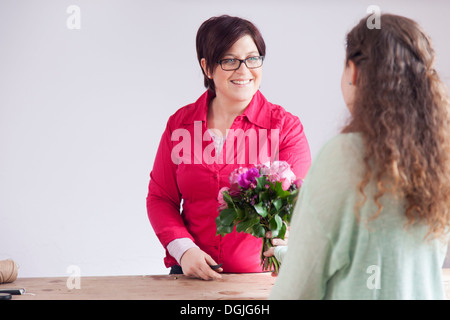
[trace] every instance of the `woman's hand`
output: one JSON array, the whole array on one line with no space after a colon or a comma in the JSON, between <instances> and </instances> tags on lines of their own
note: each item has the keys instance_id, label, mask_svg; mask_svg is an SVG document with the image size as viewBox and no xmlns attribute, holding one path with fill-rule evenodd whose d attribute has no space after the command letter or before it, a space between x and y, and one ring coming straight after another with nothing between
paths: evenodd
<instances>
[{"instance_id":1,"label":"woman's hand","mask_svg":"<svg viewBox=\"0 0 450 320\"><path fill-rule=\"evenodd\" d=\"M205 280L220 279L222 276L217 272L221 272L224 270L221 268L214 270L209 266L214 265L218 265L210 256L200 249L196 247L187 250L182 256L180 260L180 263L184 274L191 277L198 278Z\"/></svg>"},{"instance_id":2,"label":"woman's hand","mask_svg":"<svg viewBox=\"0 0 450 320\"><path fill-rule=\"evenodd\" d=\"M285 235L284 240L283 240L279 238L274 238L271 240L273 247L270 248L263 253L265 255L263 256L269 257L274 256L274 252L276 247L279 246L287 246L288 242L289 231L289 227ZM272 234L269 230L266 234L266 238L272 238ZM276 276L278 275L274 272L272 272L272 276Z\"/></svg>"},{"instance_id":3,"label":"woman's hand","mask_svg":"<svg viewBox=\"0 0 450 320\"><path fill-rule=\"evenodd\" d=\"M268 248L270 249L266 251L265 250L264 255L269 256L273 256L273 253L276 246L287 246L288 242L289 232L289 227L285 234L284 240L279 238L274 238L271 240L272 244L275 247ZM266 238L272 238L272 234L269 230L266 234Z\"/></svg>"}]
</instances>

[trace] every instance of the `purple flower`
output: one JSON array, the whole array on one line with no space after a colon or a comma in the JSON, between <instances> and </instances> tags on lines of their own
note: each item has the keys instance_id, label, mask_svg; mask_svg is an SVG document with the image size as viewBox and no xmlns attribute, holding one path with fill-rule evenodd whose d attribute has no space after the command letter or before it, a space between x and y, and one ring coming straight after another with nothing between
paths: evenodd
<instances>
[{"instance_id":1,"label":"purple flower","mask_svg":"<svg viewBox=\"0 0 450 320\"><path fill-rule=\"evenodd\" d=\"M237 177L237 181L240 186L245 189L247 189L251 186L256 186L256 178L260 177L260 174L258 169L256 168L252 168L242 173Z\"/></svg>"},{"instance_id":2,"label":"purple flower","mask_svg":"<svg viewBox=\"0 0 450 320\"><path fill-rule=\"evenodd\" d=\"M229 179L229 181L232 188L234 185L238 185L238 179L240 175L248 171L248 168L245 167L241 167L236 169L230 174Z\"/></svg>"}]
</instances>

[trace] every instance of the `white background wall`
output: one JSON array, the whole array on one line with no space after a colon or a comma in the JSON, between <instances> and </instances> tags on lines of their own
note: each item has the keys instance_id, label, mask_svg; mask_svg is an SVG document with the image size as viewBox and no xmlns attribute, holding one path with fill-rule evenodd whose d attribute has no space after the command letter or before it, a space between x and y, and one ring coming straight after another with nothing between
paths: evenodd
<instances>
[{"instance_id":1,"label":"white background wall","mask_svg":"<svg viewBox=\"0 0 450 320\"><path fill-rule=\"evenodd\" d=\"M438 56L437 69L450 85L450 21L450 1L367 1L357 0L335 1L244 1L73 0L0 0L0 260L10 258L20 265L19 275L23 277L46 276L65 276L68 265L79 265L82 275L117 275L164 274L168 271L162 263L164 252L148 221L145 202L150 172L159 141L168 117L181 107L196 100L204 91L202 78L195 51L195 35L200 24L209 17L225 13L251 19L260 29L268 46L261 91L268 99L300 117L309 140L313 158L323 143L337 133L347 114L340 92L340 78L343 65L345 34L364 16L369 5L377 4L382 11L405 15L421 23L433 39ZM72 4L81 8L81 30L69 30L65 24L70 15L65 11Z\"/></svg>"}]
</instances>

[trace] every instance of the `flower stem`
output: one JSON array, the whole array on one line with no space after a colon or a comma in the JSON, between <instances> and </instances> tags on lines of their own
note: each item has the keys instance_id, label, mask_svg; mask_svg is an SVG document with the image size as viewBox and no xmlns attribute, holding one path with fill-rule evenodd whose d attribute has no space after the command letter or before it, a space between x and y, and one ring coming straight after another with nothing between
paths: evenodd
<instances>
[{"instance_id":1,"label":"flower stem","mask_svg":"<svg viewBox=\"0 0 450 320\"><path fill-rule=\"evenodd\" d=\"M269 257L264 257L264 252L266 251L273 246L271 242L271 239L269 238L264 237L263 239L263 243L261 253L261 264L263 268L263 271L271 271L277 273L278 273L280 265L278 260L273 256Z\"/></svg>"}]
</instances>

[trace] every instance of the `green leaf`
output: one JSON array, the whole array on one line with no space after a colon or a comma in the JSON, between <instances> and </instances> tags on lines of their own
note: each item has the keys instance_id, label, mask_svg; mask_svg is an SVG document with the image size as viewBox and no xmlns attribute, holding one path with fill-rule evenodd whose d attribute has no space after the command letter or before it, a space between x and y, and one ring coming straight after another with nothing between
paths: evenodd
<instances>
[{"instance_id":1,"label":"green leaf","mask_svg":"<svg viewBox=\"0 0 450 320\"><path fill-rule=\"evenodd\" d=\"M280 210L283 204L283 200L281 199L277 199L272 202L272 203L277 211L281 211Z\"/></svg>"},{"instance_id":2,"label":"green leaf","mask_svg":"<svg viewBox=\"0 0 450 320\"><path fill-rule=\"evenodd\" d=\"M284 240L287 228L285 223L283 223L281 228L279 232L278 233L277 237L283 240Z\"/></svg>"},{"instance_id":3,"label":"green leaf","mask_svg":"<svg viewBox=\"0 0 450 320\"><path fill-rule=\"evenodd\" d=\"M259 192L265 190L265 185L268 184L267 180L265 176L260 176L262 177L256 178L257 183L256 190L257 191Z\"/></svg>"},{"instance_id":4,"label":"green leaf","mask_svg":"<svg viewBox=\"0 0 450 320\"><path fill-rule=\"evenodd\" d=\"M218 224L216 233L217 235L221 235L223 236L227 234L232 232L234 227L232 226L225 226Z\"/></svg>"},{"instance_id":5,"label":"green leaf","mask_svg":"<svg viewBox=\"0 0 450 320\"><path fill-rule=\"evenodd\" d=\"M290 193L291 192L283 190L281 182L276 182L275 187L275 191L277 196L281 198L289 197Z\"/></svg>"},{"instance_id":6,"label":"green leaf","mask_svg":"<svg viewBox=\"0 0 450 320\"><path fill-rule=\"evenodd\" d=\"M224 201L227 203L228 207L235 207L235 205L232 198L228 192L226 191L222 193Z\"/></svg>"},{"instance_id":7,"label":"green leaf","mask_svg":"<svg viewBox=\"0 0 450 320\"><path fill-rule=\"evenodd\" d=\"M282 229L283 225L284 225L280 216L279 215L275 215L270 219L269 224L269 226L272 233L272 237L274 238L276 237L280 237L280 232Z\"/></svg>"},{"instance_id":8,"label":"green leaf","mask_svg":"<svg viewBox=\"0 0 450 320\"><path fill-rule=\"evenodd\" d=\"M266 232L265 228L261 225L259 224L257 224L252 227L253 230L252 235L259 238L264 238L266 233Z\"/></svg>"},{"instance_id":9,"label":"green leaf","mask_svg":"<svg viewBox=\"0 0 450 320\"><path fill-rule=\"evenodd\" d=\"M260 220L258 216L255 217L249 220L239 222L236 226L236 231L239 232L247 232L248 234L247 230L256 224L258 224Z\"/></svg>"},{"instance_id":10,"label":"green leaf","mask_svg":"<svg viewBox=\"0 0 450 320\"><path fill-rule=\"evenodd\" d=\"M270 219L269 223L270 229L271 227L272 232L280 230L283 224L281 217L279 215L275 215Z\"/></svg>"},{"instance_id":11,"label":"green leaf","mask_svg":"<svg viewBox=\"0 0 450 320\"><path fill-rule=\"evenodd\" d=\"M282 219L284 221L289 224L290 222L290 216L291 216L286 210L282 210L279 215Z\"/></svg>"},{"instance_id":12,"label":"green leaf","mask_svg":"<svg viewBox=\"0 0 450 320\"><path fill-rule=\"evenodd\" d=\"M218 218L219 218L219 223L222 225L227 226L231 226L236 218L236 210L233 208L228 208L221 211Z\"/></svg>"},{"instance_id":13,"label":"green leaf","mask_svg":"<svg viewBox=\"0 0 450 320\"><path fill-rule=\"evenodd\" d=\"M268 200L270 200L270 197L269 190L268 190L261 192L259 195L259 201Z\"/></svg>"},{"instance_id":14,"label":"green leaf","mask_svg":"<svg viewBox=\"0 0 450 320\"><path fill-rule=\"evenodd\" d=\"M266 217L268 212L267 211L266 207L264 206L263 202L259 202L259 203L253 206L258 214L263 217Z\"/></svg>"},{"instance_id":15,"label":"green leaf","mask_svg":"<svg viewBox=\"0 0 450 320\"><path fill-rule=\"evenodd\" d=\"M236 220L241 220L245 217L246 213L245 210L240 209L242 208L237 207L235 208L236 212Z\"/></svg>"},{"instance_id":16,"label":"green leaf","mask_svg":"<svg viewBox=\"0 0 450 320\"><path fill-rule=\"evenodd\" d=\"M291 193L287 198L288 202L292 204L296 204L295 203L297 200L299 192L299 189L295 189L295 190L291 192Z\"/></svg>"}]
</instances>

